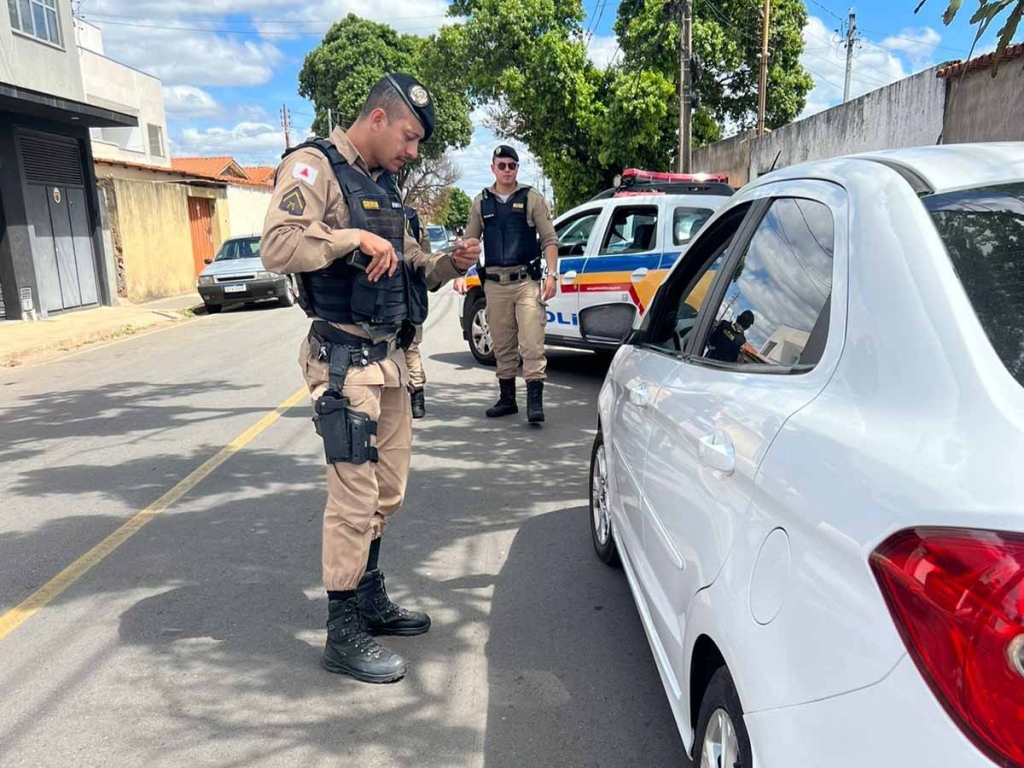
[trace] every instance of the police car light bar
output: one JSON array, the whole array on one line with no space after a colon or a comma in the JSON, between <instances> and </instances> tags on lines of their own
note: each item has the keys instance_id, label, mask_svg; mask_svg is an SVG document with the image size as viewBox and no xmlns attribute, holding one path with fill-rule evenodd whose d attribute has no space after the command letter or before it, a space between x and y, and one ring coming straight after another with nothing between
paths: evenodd
<instances>
[{"instance_id":1,"label":"police car light bar","mask_svg":"<svg viewBox=\"0 0 1024 768\"><path fill-rule=\"evenodd\" d=\"M643 182L678 183L709 182L715 182L728 183L728 177L723 174L717 174L699 173L695 174L656 172L633 168L628 168L621 175L621 186Z\"/></svg>"}]
</instances>

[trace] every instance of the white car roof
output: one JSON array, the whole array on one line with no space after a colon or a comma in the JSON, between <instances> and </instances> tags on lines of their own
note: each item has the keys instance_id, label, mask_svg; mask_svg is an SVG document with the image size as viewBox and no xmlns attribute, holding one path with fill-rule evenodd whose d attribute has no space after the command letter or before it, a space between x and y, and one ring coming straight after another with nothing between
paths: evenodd
<instances>
[{"instance_id":1,"label":"white car roof","mask_svg":"<svg viewBox=\"0 0 1024 768\"><path fill-rule=\"evenodd\" d=\"M933 192L942 193L955 190L1024 180L1024 142L994 142L988 143L939 145L869 152L826 160L814 161L784 168L758 178L756 184L762 180L777 181L790 178L833 178L833 172L851 160L864 160L879 161L892 166L900 166L922 179Z\"/></svg>"}]
</instances>

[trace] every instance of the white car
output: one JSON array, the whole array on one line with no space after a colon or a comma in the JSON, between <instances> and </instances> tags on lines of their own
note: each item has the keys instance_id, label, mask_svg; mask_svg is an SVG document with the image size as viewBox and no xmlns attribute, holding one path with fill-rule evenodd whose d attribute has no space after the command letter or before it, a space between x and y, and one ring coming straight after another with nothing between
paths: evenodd
<instances>
[{"instance_id":1,"label":"white car","mask_svg":"<svg viewBox=\"0 0 1024 768\"><path fill-rule=\"evenodd\" d=\"M643 315L662 280L702 225L733 194L733 189L718 181L697 181L675 174L660 174L668 183L641 183L619 192L609 191L559 216L553 223L559 239L558 280L556 295L548 302L545 344L614 353L637 317ZM475 270L467 277L467 290L459 312L464 335L476 360L484 365L495 365L487 319L485 293Z\"/></svg>"},{"instance_id":2,"label":"white car","mask_svg":"<svg viewBox=\"0 0 1024 768\"><path fill-rule=\"evenodd\" d=\"M1024 143L925 147L822 161L773 172L742 189L707 223L660 289L653 305L613 361L599 396L599 425L591 468L591 537L601 560L622 563L684 744L699 768L907 768L1024 766L1024 391Z\"/></svg>"}]
</instances>

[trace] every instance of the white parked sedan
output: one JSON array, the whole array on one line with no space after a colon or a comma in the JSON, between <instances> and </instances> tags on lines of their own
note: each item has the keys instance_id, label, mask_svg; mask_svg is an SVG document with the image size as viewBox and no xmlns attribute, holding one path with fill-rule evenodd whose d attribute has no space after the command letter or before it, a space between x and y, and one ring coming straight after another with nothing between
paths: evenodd
<instances>
[{"instance_id":1,"label":"white parked sedan","mask_svg":"<svg viewBox=\"0 0 1024 768\"><path fill-rule=\"evenodd\" d=\"M1024 767L1024 405L1024 143L925 147L816 162L771 173L744 188L708 222L663 283L649 312L613 361L599 398L600 425L592 460L591 533L597 553L606 563L621 559L683 740L700 768Z\"/></svg>"}]
</instances>

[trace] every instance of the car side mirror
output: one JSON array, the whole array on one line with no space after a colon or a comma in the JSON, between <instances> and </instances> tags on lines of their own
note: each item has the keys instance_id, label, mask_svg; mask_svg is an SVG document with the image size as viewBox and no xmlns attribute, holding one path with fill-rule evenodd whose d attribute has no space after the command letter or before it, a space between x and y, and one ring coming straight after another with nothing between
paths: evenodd
<instances>
[{"instance_id":1,"label":"car side mirror","mask_svg":"<svg viewBox=\"0 0 1024 768\"><path fill-rule=\"evenodd\" d=\"M208 265L212 264L214 260L210 259L204 259L204 263Z\"/></svg>"}]
</instances>

